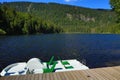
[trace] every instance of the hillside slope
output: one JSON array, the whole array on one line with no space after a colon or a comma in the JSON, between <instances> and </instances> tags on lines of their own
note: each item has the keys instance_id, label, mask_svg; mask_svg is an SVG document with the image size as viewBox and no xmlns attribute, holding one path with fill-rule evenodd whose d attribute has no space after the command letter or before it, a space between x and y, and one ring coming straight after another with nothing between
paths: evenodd
<instances>
[{"instance_id":1,"label":"hillside slope","mask_svg":"<svg viewBox=\"0 0 120 80\"><path fill-rule=\"evenodd\" d=\"M18 11L22 12L26 12L41 18L42 19L46 21L51 21L58 26L64 29L65 32L73 32L90 33L112 33L112 29L114 24L115 24L116 14L113 12L109 10L96 9L92 9L80 7L68 5L66 5L55 3L41 3L25 2L12 2L8 3L4 3L0 5L6 5L15 9Z\"/></svg>"}]
</instances>

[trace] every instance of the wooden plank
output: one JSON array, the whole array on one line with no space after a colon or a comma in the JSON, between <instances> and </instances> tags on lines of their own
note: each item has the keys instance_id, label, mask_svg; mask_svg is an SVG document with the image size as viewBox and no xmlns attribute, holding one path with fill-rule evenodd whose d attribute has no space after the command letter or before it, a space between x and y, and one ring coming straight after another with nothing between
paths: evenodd
<instances>
[{"instance_id":1,"label":"wooden plank","mask_svg":"<svg viewBox=\"0 0 120 80\"><path fill-rule=\"evenodd\" d=\"M22 79L18 79L21 80L27 80L27 76L29 75L23 75L24 77L23 78L25 79L20 78Z\"/></svg>"},{"instance_id":2,"label":"wooden plank","mask_svg":"<svg viewBox=\"0 0 120 80\"><path fill-rule=\"evenodd\" d=\"M119 73L120 71L120 66L118 67L119 66L115 67L112 68L116 69Z\"/></svg>"},{"instance_id":3,"label":"wooden plank","mask_svg":"<svg viewBox=\"0 0 120 80\"><path fill-rule=\"evenodd\" d=\"M25 75L25 80L32 80L32 74L28 74L30 75Z\"/></svg>"},{"instance_id":4,"label":"wooden plank","mask_svg":"<svg viewBox=\"0 0 120 80\"><path fill-rule=\"evenodd\" d=\"M42 74L42 80L46 80L46 78L45 74L46 73Z\"/></svg>"},{"instance_id":5,"label":"wooden plank","mask_svg":"<svg viewBox=\"0 0 120 80\"><path fill-rule=\"evenodd\" d=\"M42 75L42 80L49 80L49 73L46 73Z\"/></svg>"},{"instance_id":6,"label":"wooden plank","mask_svg":"<svg viewBox=\"0 0 120 80\"><path fill-rule=\"evenodd\" d=\"M67 73L69 72L64 72L63 74L65 78L65 80L70 80L71 77L70 76L68 77Z\"/></svg>"},{"instance_id":7,"label":"wooden plank","mask_svg":"<svg viewBox=\"0 0 120 80\"><path fill-rule=\"evenodd\" d=\"M36 73L34 76L32 73L31 78L31 80L34 80Z\"/></svg>"},{"instance_id":8,"label":"wooden plank","mask_svg":"<svg viewBox=\"0 0 120 80\"><path fill-rule=\"evenodd\" d=\"M68 80L76 80L75 76L73 72L74 71L69 71L67 72L62 72L66 74L64 74L67 79Z\"/></svg>"},{"instance_id":9,"label":"wooden plank","mask_svg":"<svg viewBox=\"0 0 120 80\"><path fill-rule=\"evenodd\" d=\"M46 77L48 78L45 80L49 80L50 76L48 72Z\"/></svg>"},{"instance_id":10,"label":"wooden plank","mask_svg":"<svg viewBox=\"0 0 120 80\"><path fill-rule=\"evenodd\" d=\"M53 75L53 79L50 80L61 80L59 76L60 75L56 75L58 74L56 73L51 74Z\"/></svg>"},{"instance_id":11,"label":"wooden plank","mask_svg":"<svg viewBox=\"0 0 120 80\"><path fill-rule=\"evenodd\" d=\"M116 78L111 75L107 73L106 72L103 68L99 69L95 69L92 71L94 71L100 75L106 80L118 80Z\"/></svg>"},{"instance_id":12,"label":"wooden plank","mask_svg":"<svg viewBox=\"0 0 120 80\"><path fill-rule=\"evenodd\" d=\"M9 80L8 77L0 77L0 80Z\"/></svg>"},{"instance_id":13,"label":"wooden plank","mask_svg":"<svg viewBox=\"0 0 120 80\"><path fill-rule=\"evenodd\" d=\"M42 76L43 78L42 74L39 74L38 79L38 80L42 80Z\"/></svg>"},{"instance_id":14,"label":"wooden plank","mask_svg":"<svg viewBox=\"0 0 120 80\"><path fill-rule=\"evenodd\" d=\"M117 79L120 79L120 72L113 68L103 68L104 71Z\"/></svg>"},{"instance_id":15,"label":"wooden plank","mask_svg":"<svg viewBox=\"0 0 120 80\"><path fill-rule=\"evenodd\" d=\"M34 76L34 80L40 80L38 79L40 74L35 74Z\"/></svg>"},{"instance_id":16,"label":"wooden plank","mask_svg":"<svg viewBox=\"0 0 120 80\"><path fill-rule=\"evenodd\" d=\"M71 78L74 80L77 80L76 74L74 74L74 71L70 71L72 72L68 72L71 74Z\"/></svg>"},{"instance_id":17,"label":"wooden plank","mask_svg":"<svg viewBox=\"0 0 120 80\"><path fill-rule=\"evenodd\" d=\"M77 75L76 71L73 71L72 73L75 78L75 80L83 79L81 76L80 74L79 76L79 72Z\"/></svg>"},{"instance_id":18,"label":"wooden plank","mask_svg":"<svg viewBox=\"0 0 120 80\"><path fill-rule=\"evenodd\" d=\"M80 71L84 73L84 75L82 76L87 76L83 78L88 78L85 80L106 80L104 78L97 73L93 71L89 70L83 70L85 71Z\"/></svg>"},{"instance_id":19,"label":"wooden plank","mask_svg":"<svg viewBox=\"0 0 120 80\"><path fill-rule=\"evenodd\" d=\"M31 79L31 75L25 75L25 80L31 80L30 77Z\"/></svg>"},{"instance_id":20,"label":"wooden plank","mask_svg":"<svg viewBox=\"0 0 120 80\"><path fill-rule=\"evenodd\" d=\"M81 71L76 71L76 73L80 78L82 80L88 80L87 76Z\"/></svg>"},{"instance_id":21,"label":"wooden plank","mask_svg":"<svg viewBox=\"0 0 120 80\"><path fill-rule=\"evenodd\" d=\"M54 76L54 73L49 73L49 80L55 80L53 76Z\"/></svg>"},{"instance_id":22,"label":"wooden plank","mask_svg":"<svg viewBox=\"0 0 120 80\"><path fill-rule=\"evenodd\" d=\"M74 76L73 76L71 71L69 72L67 72L65 73L68 79L69 80L75 80Z\"/></svg>"},{"instance_id":23,"label":"wooden plank","mask_svg":"<svg viewBox=\"0 0 120 80\"><path fill-rule=\"evenodd\" d=\"M59 74L59 72L53 74L56 74L57 79L54 80L62 80Z\"/></svg>"},{"instance_id":24,"label":"wooden plank","mask_svg":"<svg viewBox=\"0 0 120 80\"><path fill-rule=\"evenodd\" d=\"M24 77L22 76L17 76L15 77L19 77L14 80L19 80L23 79L24 80Z\"/></svg>"},{"instance_id":25,"label":"wooden plank","mask_svg":"<svg viewBox=\"0 0 120 80\"><path fill-rule=\"evenodd\" d=\"M66 78L64 74L63 73L65 72L59 72L59 77L60 75L61 80L66 80Z\"/></svg>"},{"instance_id":26,"label":"wooden plank","mask_svg":"<svg viewBox=\"0 0 120 80\"><path fill-rule=\"evenodd\" d=\"M7 76L6 80L16 80L18 77L19 76Z\"/></svg>"},{"instance_id":27,"label":"wooden plank","mask_svg":"<svg viewBox=\"0 0 120 80\"><path fill-rule=\"evenodd\" d=\"M7 77L6 75L5 80L12 80L12 77L8 76Z\"/></svg>"},{"instance_id":28,"label":"wooden plank","mask_svg":"<svg viewBox=\"0 0 120 80\"><path fill-rule=\"evenodd\" d=\"M18 77L14 80L27 80L27 76L29 75L19 75L21 76L15 76ZM29 78L29 77L28 76L28 78Z\"/></svg>"}]
</instances>

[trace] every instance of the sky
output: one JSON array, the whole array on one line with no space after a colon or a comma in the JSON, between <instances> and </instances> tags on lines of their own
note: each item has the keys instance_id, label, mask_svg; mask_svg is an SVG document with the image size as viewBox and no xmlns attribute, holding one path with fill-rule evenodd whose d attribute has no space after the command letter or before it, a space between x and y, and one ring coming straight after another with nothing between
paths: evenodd
<instances>
[{"instance_id":1,"label":"sky","mask_svg":"<svg viewBox=\"0 0 120 80\"><path fill-rule=\"evenodd\" d=\"M111 7L109 3L110 0L0 0L0 2L10 2L19 1L23 1L36 2L46 2L44 3L52 2L64 4L73 5L78 6L91 8L98 9L98 8L101 9L111 9Z\"/></svg>"}]
</instances>

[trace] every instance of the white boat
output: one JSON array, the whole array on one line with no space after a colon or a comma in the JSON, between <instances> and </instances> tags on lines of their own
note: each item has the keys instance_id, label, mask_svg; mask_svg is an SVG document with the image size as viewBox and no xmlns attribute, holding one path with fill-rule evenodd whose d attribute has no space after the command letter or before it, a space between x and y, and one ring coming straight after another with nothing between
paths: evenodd
<instances>
[{"instance_id":1,"label":"white boat","mask_svg":"<svg viewBox=\"0 0 120 80\"><path fill-rule=\"evenodd\" d=\"M5 76L16 75L25 75L28 70L28 69L25 62L20 62L22 63L16 63L9 65L5 68L4 68L0 74L1 76Z\"/></svg>"},{"instance_id":2,"label":"white boat","mask_svg":"<svg viewBox=\"0 0 120 80\"><path fill-rule=\"evenodd\" d=\"M0 74L2 76L6 76L19 75L34 74L43 73L58 72L68 71L79 70L84 70L89 69L89 68L81 63L77 60L76 59L66 60L61 60L53 61L54 57L54 55L50 60L49 62L43 62L39 59L37 58L33 58L28 61L29 62L25 62L15 63L10 65L3 69L1 73Z\"/></svg>"}]
</instances>

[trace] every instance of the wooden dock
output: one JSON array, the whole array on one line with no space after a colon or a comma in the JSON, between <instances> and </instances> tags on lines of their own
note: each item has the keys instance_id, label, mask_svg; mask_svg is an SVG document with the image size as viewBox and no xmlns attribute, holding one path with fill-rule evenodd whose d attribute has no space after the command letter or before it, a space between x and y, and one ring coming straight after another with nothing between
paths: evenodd
<instances>
[{"instance_id":1,"label":"wooden dock","mask_svg":"<svg viewBox=\"0 0 120 80\"><path fill-rule=\"evenodd\" d=\"M26 75L18 76L14 76L0 77L0 80L120 80L120 66L115 66L117 67L112 67L100 68L85 70L74 71L62 72L53 73L41 74L34 74Z\"/></svg>"}]
</instances>

